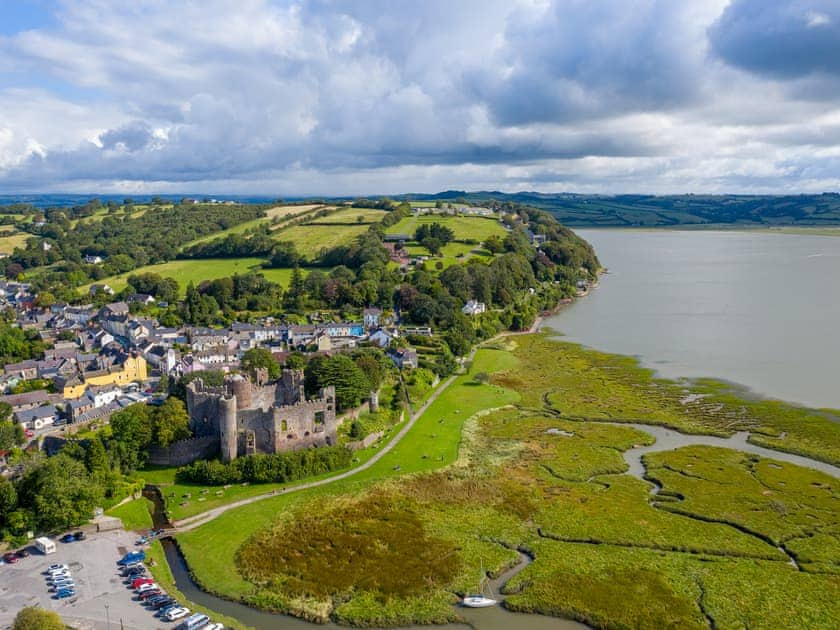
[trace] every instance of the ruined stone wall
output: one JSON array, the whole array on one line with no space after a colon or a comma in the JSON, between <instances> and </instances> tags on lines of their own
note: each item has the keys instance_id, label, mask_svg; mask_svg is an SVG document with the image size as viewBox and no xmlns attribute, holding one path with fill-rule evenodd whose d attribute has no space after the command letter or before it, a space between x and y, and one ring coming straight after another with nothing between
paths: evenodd
<instances>
[{"instance_id":1,"label":"ruined stone wall","mask_svg":"<svg viewBox=\"0 0 840 630\"><path fill-rule=\"evenodd\" d=\"M210 387L205 386L202 380L198 378L188 384L186 389L187 407L190 419L190 428L195 436L199 437L212 436L218 436L220 431L219 420L220 415L219 404L220 398L226 394L226 388Z\"/></svg>"},{"instance_id":2,"label":"ruined stone wall","mask_svg":"<svg viewBox=\"0 0 840 630\"><path fill-rule=\"evenodd\" d=\"M216 457L219 452L219 439L215 436L204 436L176 442L165 448L157 447L150 448L148 463L163 466L183 466L199 459L206 459Z\"/></svg>"}]
</instances>

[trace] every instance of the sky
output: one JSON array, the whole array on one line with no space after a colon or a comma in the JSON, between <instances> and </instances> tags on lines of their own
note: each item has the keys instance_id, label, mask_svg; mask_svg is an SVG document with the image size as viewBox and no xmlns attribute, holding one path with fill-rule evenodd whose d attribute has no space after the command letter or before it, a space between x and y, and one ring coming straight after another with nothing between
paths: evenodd
<instances>
[{"instance_id":1,"label":"sky","mask_svg":"<svg viewBox=\"0 0 840 630\"><path fill-rule=\"evenodd\" d=\"M840 190L840 0L382 0L285 2L277 0L0 0L0 193L32 192L264 194L282 196L391 194L452 189L597 193L798 193Z\"/></svg>"}]
</instances>

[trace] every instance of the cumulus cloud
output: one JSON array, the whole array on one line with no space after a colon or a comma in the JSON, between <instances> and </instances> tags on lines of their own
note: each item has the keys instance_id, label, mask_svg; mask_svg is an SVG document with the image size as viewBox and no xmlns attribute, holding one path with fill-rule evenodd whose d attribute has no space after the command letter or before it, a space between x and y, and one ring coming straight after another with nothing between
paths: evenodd
<instances>
[{"instance_id":1,"label":"cumulus cloud","mask_svg":"<svg viewBox=\"0 0 840 630\"><path fill-rule=\"evenodd\" d=\"M235 5L219 0L196 2L69 0L56 3L53 21L0 36L0 186L5 190L85 190L249 192L276 194L367 194L459 188L572 190L595 191L777 190L837 188L836 155L840 110L829 99L838 78L838 8L832 0L673 2L669 0L511 0L400 2L373 0L369 2L239 0Z\"/></svg>"},{"instance_id":2,"label":"cumulus cloud","mask_svg":"<svg viewBox=\"0 0 840 630\"><path fill-rule=\"evenodd\" d=\"M797 78L815 74L840 75L840 4L835 0L733 0L709 31L713 51L728 63L757 74L781 78Z\"/></svg>"}]
</instances>

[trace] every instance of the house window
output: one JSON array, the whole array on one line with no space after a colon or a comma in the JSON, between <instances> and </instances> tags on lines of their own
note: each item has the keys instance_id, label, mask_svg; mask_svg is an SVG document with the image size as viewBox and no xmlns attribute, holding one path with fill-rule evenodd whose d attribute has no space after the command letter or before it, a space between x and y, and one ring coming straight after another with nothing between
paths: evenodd
<instances>
[{"instance_id":1,"label":"house window","mask_svg":"<svg viewBox=\"0 0 840 630\"><path fill-rule=\"evenodd\" d=\"M316 425L323 425L325 421L325 416L323 411L317 411L314 415L314 421Z\"/></svg>"},{"instance_id":2,"label":"house window","mask_svg":"<svg viewBox=\"0 0 840 630\"><path fill-rule=\"evenodd\" d=\"M284 432L288 430L288 423L285 419L281 421L281 431L285 431Z\"/></svg>"}]
</instances>

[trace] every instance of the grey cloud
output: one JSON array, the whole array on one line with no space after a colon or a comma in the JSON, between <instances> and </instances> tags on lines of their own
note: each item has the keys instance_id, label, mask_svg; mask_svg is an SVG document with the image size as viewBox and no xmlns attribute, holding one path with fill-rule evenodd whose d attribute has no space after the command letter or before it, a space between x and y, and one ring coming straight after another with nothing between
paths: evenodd
<instances>
[{"instance_id":1,"label":"grey cloud","mask_svg":"<svg viewBox=\"0 0 840 630\"><path fill-rule=\"evenodd\" d=\"M784 79L800 78L815 74L840 75L840 3L835 0L733 0L708 32L712 51L727 63L747 71L765 76Z\"/></svg>"},{"instance_id":2,"label":"grey cloud","mask_svg":"<svg viewBox=\"0 0 840 630\"><path fill-rule=\"evenodd\" d=\"M470 78L473 91L488 103L500 124L520 124L532 122L565 122L649 109L667 109L690 102L697 96L699 61L696 48L690 45L691 33L687 32L682 3L656 0L634 3L623 0L609 0L602 2L554 2L537 19L529 13L515 17L507 26L504 48L497 59L476 71Z\"/></svg>"}]
</instances>

